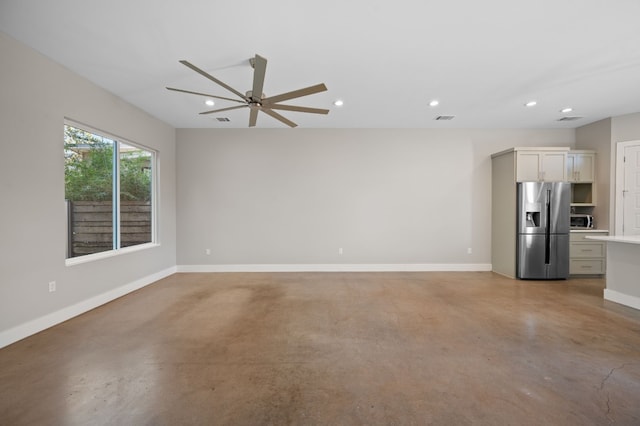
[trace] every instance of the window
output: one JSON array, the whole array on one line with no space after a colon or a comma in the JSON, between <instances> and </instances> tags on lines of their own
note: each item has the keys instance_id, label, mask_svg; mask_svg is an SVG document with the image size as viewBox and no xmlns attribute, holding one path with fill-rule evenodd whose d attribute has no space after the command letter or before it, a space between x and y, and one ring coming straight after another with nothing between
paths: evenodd
<instances>
[{"instance_id":1,"label":"window","mask_svg":"<svg viewBox=\"0 0 640 426\"><path fill-rule=\"evenodd\" d=\"M65 196L67 207L67 259L102 252L118 250L122 248L154 242L154 186L155 152L119 138L102 134L67 123L64 127L65 184Z\"/></svg>"}]
</instances>

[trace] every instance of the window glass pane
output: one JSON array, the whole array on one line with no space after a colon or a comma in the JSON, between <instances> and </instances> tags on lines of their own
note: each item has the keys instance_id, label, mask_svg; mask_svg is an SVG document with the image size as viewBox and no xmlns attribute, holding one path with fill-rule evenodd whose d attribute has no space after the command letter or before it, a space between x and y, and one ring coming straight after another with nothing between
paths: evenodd
<instances>
[{"instance_id":1,"label":"window glass pane","mask_svg":"<svg viewBox=\"0 0 640 426\"><path fill-rule=\"evenodd\" d=\"M151 196L152 192L152 174L153 154L143 149L120 142L119 147L120 177L120 246L124 247L151 242L152 212Z\"/></svg>"},{"instance_id":2,"label":"window glass pane","mask_svg":"<svg viewBox=\"0 0 640 426\"><path fill-rule=\"evenodd\" d=\"M114 216L113 205L114 171L114 154L115 144L112 140L65 124L64 131L65 178L65 196L67 203L68 228L67 257L73 257L105 251L113 249Z\"/></svg>"},{"instance_id":3,"label":"window glass pane","mask_svg":"<svg viewBox=\"0 0 640 426\"><path fill-rule=\"evenodd\" d=\"M67 258L71 258L101 252L115 250L125 247L153 242L153 228L154 224L153 201L155 155L153 151L101 135L69 124L65 124L64 131L65 175L65 197L67 201Z\"/></svg>"}]
</instances>

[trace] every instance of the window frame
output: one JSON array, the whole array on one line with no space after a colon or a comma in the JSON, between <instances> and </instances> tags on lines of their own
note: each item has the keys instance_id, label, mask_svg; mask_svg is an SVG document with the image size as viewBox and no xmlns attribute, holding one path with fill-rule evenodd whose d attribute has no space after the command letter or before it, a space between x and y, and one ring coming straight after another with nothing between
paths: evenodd
<instances>
[{"instance_id":1,"label":"window frame","mask_svg":"<svg viewBox=\"0 0 640 426\"><path fill-rule=\"evenodd\" d=\"M72 257L66 257L68 252L65 248L65 266L71 266L148 249L159 246L157 225L158 211L159 152L155 149L119 136L73 120L65 117L63 127L63 136L65 126L70 126L101 137L114 141L114 183L112 196L113 202L113 217L114 249ZM120 208L121 202L120 184L121 178L120 160L121 154L120 148L122 144L143 150L151 154L150 192L151 222L150 237L151 241L131 246L121 247L121 212ZM68 213L65 222L65 245L69 245L69 224ZM67 190L63 181L63 189Z\"/></svg>"}]
</instances>

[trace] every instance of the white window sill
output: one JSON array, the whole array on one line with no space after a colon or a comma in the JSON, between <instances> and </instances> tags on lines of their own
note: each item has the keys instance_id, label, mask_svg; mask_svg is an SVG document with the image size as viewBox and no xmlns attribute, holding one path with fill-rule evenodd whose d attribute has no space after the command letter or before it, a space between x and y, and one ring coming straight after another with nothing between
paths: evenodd
<instances>
[{"instance_id":1,"label":"white window sill","mask_svg":"<svg viewBox=\"0 0 640 426\"><path fill-rule=\"evenodd\" d=\"M146 243L129 247L86 255L81 256L67 259L65 261L65 266L71 266L99 260L121 255L153 248L161 246L159 243Z\"/></svg>"}]
</instances>

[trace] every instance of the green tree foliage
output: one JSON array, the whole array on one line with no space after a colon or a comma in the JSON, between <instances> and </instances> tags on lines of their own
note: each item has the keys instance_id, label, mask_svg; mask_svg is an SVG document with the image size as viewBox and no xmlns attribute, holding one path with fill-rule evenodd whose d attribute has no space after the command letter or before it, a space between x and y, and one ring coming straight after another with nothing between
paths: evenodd
<instances>
[{"instance_id":1,"label":"green tree foliage","mask_svg":"<svg viewBox=\"0 0 640 426\"><path fill-rule=\"evenodd\" d=\"M65 198L72 201L112 201L114 180L113 174L114 152L115 141L101 137L71 126L65 126L64 142L65 162ZM150 201L151 191L150 153L123 144L120 146L129 148L120 152L120 195L122 200L129 200Z\"/></svg>"},{"instance_id":2,"label":"green tree foliage","mask_svg":"<svg viewBox=\"0 0 640 426\"><path fill-rule=\"evenodd\" d=\"M113 189L113 152L114 146L113 141L107 140L103 138L70 126L65 126L65 144L64 148L65 156L65 198L72 201L108 201L112 199Z\"/></svg>"},{"instance_id":3,"label":"green tree foliage","mask_svg":"<svg viewBox=\"0 0 640 426\"><path fill-rule=\"evenodd\" d=\"M151 156L146 152L141 150L137 150L130 153L122 153L120 159L120 194L121 200L129 200L150 201L151 197L151 175L150 164Z\"/></svg>"}]
</instances>

